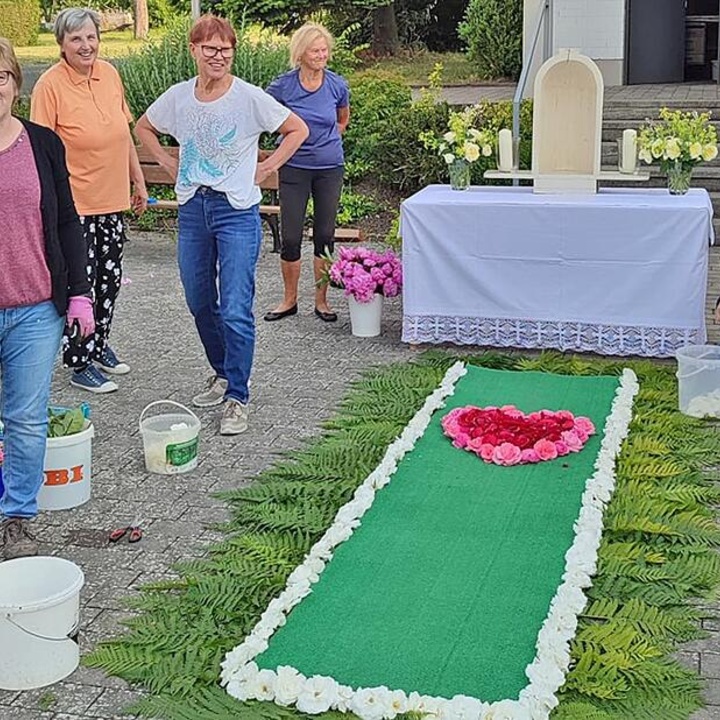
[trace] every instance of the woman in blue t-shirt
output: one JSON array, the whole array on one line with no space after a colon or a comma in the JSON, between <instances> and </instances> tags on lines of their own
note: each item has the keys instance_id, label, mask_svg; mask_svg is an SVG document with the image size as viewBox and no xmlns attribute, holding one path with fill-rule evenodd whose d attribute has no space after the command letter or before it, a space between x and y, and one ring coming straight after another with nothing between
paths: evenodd
<instances>
[{"instance_id":1,"label":"woman in blue t-shirt","mask_svg":"<svg viewBox=\"0 0 720 720\"><path fill-rule=\"evenodd\" d=\"M313 197L313 223L315 294L315 315L325 322L337 321L337 316L327 304L327 284L317 285L325 270L324 254L332 253L336 216L343 182L344 158L341 136L350 118L348 85L344 78L326 68L332 46L332 36L323 26L308 22L295 32L290 42L290 63L293 69L275 79L267 89L268 93L303 119L309 128L309 136L279 172L281 219L281 266L285 295L278 306L263 317L267 321L275 321L296 314L303 228L309 196Z\"/></svg>"}]
</instances>

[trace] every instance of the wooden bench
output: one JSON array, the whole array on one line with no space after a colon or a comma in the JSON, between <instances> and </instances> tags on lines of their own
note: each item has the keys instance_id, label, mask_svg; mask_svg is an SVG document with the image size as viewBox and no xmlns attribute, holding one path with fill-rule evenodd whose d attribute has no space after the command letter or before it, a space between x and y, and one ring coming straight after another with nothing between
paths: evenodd
<instances>
[{"instance_id":1,"label":"wooden bench","mask_svg":"<svg viewBox=\"0 0 720 720\"><path fill-rule=\"evenodd\" d=\"M273 241L272 252L280 252L279 208L279 178L277 172L273 172L261 183L260 188L269 198L271 204L261 204L259 210L262 219L267 222L271 232ZM138 146L137 150L143 175L147 184L174 186L174 181L159 165L143 146ZM335 240L360 242L364 240L363 234L359 229L349 228L335 228ZM177 211L178 203L174 200L155 200L148 204L148 209L168 210ZM178 157L179 147L167 147L166 149L173 157ZM267 151L260 151L260 160L267 155ZM308 231L308 236L312 238L312 227Z\"/></svg>"},{"instance_id":2,"label":"wooden bench","mask_svg":"<svg viewBox=\"0 0 720 720\"><path fill-rule=\"evenodd\" d=\"M273 243L272 252L280 252L279 212L280 213L278 192L279 186L278 172L274 172L266 178L260 186L261 190L269 195L270 204L260 204L260 217L268 223L272 235ZM138 146L137 149L141 167L146 184L174 186L175 182L155 160L143 146ZM148 204L148 209L168 210L177 211L178 205L177 200L156 200ZM164 149L175 157L178 157L179 147L168 147Z\"/></svg>"}]
</instances>

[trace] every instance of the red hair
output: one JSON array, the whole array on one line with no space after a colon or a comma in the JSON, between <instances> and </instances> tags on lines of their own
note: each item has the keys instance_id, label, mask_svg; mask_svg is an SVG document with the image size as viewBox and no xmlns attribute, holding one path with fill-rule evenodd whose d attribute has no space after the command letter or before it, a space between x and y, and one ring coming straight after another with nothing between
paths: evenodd
<instances>
[{"instance_id":1,"label":"red hair","mask_svg":"<svg viewBox=\"0 0 720 720\"><path fill-rule=\"evenodd\" d=\"M206 42L216 36L228 43L234 48L236 47L237 39L235 32L228 20L211 14L205 14L198 18L195 22L190 30L189 39L192 44L198 44Z\"/></svg>"}]
</instances>

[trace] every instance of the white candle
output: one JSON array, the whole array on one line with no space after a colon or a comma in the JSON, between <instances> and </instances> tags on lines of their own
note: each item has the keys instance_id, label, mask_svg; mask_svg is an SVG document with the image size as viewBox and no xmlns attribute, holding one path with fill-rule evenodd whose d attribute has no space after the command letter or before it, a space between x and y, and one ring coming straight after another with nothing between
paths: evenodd
<instances>
[{"instance_id":1,"label":"white candle","mask_svg":"<svg viewBox=\"0 0 720 720\"><path fill-rule=\"evenodd\" d=\"M636 169L637 153L637 134L635 129L627 129L623 131L622 142L622 149L621 168L622 172L630 174L634 173Z\"/></svg>"},{"instance_id":2,"label":"white candle","mask_svg":"<svg viewBox=\"0 0 720 720\"><path fill-rule=\"evenodd\" d=\"M513 168L513 144L512 133L510 129L501 129L498 134L498 169L503 172L511 172Z\"/></svg>"}]
</instances>

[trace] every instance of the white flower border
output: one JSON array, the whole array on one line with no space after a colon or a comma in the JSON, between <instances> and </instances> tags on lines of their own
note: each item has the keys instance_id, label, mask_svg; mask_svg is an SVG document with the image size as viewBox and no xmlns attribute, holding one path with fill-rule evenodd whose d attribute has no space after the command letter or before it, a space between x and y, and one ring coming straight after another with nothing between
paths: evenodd
<instances>
[{"instance_id":1,"label":"white flower border","mask_svg":"<svg viewBox=\"0 0 720 720\"><path fill-rule=\"evenodd\" d=\"M597 566L597 553L603 529L603 513L615 487L615 459L628 432L634 398L639 388L635 372L624 368L611 408L592 477L587 481L578 518L574 525L574 542L566 554L565 571L537 640L535 658L525 670L530 683L521 691L517 700L503 700L489 704L477 699L460 695L447 699L380 687L355 689L340 685L332 677L316 676L307 678L290 666L279 666L277 670L259 669L253 659L268 648L268 641L277 628L285 624L287 614L309 594L332 555L335 547L350 537L373 502L376 492L389 483L400 461L427 429L433 412L445 405L445 398L453 394L458 379L467 373L466 365L458 361L449 369L440 384L404 429L400 437L389 446L382 461L355 492L353 499L339 510L332 525L289 577L284 591L271 601L255 627L242 643L227 653L222 665L221 682L230 695L240 700L272 701L283 706L295 705L300 712L316 714L330 710L354 713L363 720L391 720L401 713L413 711L441 720L546 720L558 702L556 693L564 683L570 660L570 643L576 632L578 617L588 601L583 590L589 587Z\"/></svg>"}]
</instances>

